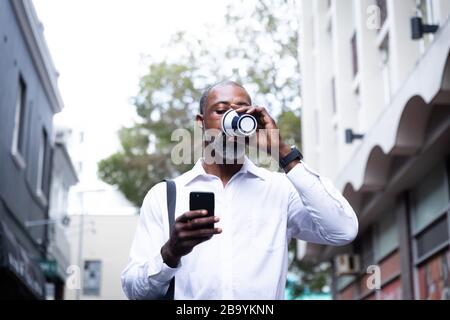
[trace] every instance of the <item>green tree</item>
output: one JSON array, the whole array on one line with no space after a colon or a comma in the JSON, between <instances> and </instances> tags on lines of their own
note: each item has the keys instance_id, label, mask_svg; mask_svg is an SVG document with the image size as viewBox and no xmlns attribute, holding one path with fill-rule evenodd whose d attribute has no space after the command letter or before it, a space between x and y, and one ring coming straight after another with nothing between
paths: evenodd
<instances>
[{"instance_id":1,"label":"green tree","mask_svg":"<svg viewBox=\"0 0 450 320\"><path fill-rule=\"evenodd\" d=\"M329 293L331 289L331 264L327 262L319 263L307 260L299 260L294 256L297 251L297 241L293 240L289 245L289 268L288 266L289 273L295 275L295 281L288 281L287 286L290 290L293 297L298 298L308 293L323 294Z\"/></svg>"},{"instance_id":2,"label":"green tree","mask_svg":"<svg viewBox=\"0 0 450 320\"><path fill-rule=\"evenodd\" d=\"M195 106L199 98L199 91L193 86L193 69L185 65L162 62L150 64L148 74L141 79L139 93L133 100L139 120L131 127L120 129L119 138L121 145L121 150L101 161L98 166L99 177L107 183L118 186L119 190L136 206L140 206L145 195L150 188L165 178L169 178L187 171L193 165L174 165L170 159L171 150L175 143L171 139L172 132L178 128L185 128L192 132Z\"/></svg>"},{"instance_id":3,"label":"green tree","mask_svg":"<svg viewBox=\"0 0 450 320\"><path fill-rule=\"evenodd\" d=\"M297 147L301 149L301 121L299 113L299 110L288 110L282 112L277 118L277 124L280 130L280 133L286 143L293 145L295 144Z\"/></svg>"},{"instance_id":4,"label":"green tree","mask_svg":"<svg viewBox=\"0 0 450 320\"><path fill-rule=\"evenodd\" d=\"M227 24L227 31L235 37L227 49L225 55L227 59L231 61L232 76L253 88L255 98L270 109L275 114L289 110L300 110L300 71L298 50L299 46L299 38L298 7L295 0L244 0L231 2L225 16Z\"/></svg>"}]
</instances>

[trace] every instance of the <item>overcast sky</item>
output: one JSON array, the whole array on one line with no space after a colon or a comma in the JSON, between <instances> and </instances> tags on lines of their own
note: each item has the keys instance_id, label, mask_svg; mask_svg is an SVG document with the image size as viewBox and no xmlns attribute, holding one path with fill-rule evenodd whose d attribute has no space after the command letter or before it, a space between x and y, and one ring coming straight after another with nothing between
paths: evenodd
<instances>
[{"instance_id":1,"label":"overcast sky","mask_svg":"<svg viewBox=\"0 0 450 320\"><path fill-rule=\"evenodd\" d=\"M123 125L129 124L133 116L133 108L129 103L129 98L137 93L139 76L145 71L141 55L151 54L157 56L161 54L161 46L174 33L179 30L185 30L197 33L203 32L205 23L213 24L223 20L226 0L220 1L194 0L189 1L175 0L158 1L154 0L33 0L38 15L44 26L45 36L56 67L60 74L59 85L66 108L56 119L58 123L73 127L84 127L87 132L86 136L87 156L95 160L100 160L115 151L118 142L116 132Z\"/></svg>"}]
</instances>

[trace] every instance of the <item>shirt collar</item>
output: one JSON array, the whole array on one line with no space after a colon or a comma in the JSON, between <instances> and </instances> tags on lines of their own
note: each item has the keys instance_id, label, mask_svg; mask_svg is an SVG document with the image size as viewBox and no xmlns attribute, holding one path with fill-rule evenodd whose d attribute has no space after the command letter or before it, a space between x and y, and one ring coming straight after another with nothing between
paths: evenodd
<instances>
[{"instance_id":1,"label":"shirt collar","mask_svg":"<svg viewBox=\"0 0 450 320\"><path fill-rule=\"evenodd\" d=\"M198 177L202 176L206 177L211 175L206 173L202 164L204 158L200 158L196 163L192 169L181 176L180 175L181 184L185 186L191 182ZM242 168L235 174L245 174L249 173L263 180L267 180L267 175L264 169L256 166L246 155L244 161Z\"/></svg>"}]
</instances>

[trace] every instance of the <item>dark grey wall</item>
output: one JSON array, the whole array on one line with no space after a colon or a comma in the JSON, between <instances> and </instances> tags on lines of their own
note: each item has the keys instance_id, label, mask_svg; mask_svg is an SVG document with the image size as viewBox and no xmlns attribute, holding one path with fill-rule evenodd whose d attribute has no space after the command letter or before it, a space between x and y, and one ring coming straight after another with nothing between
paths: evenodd
<instances>
[{"instance_id":1,"label":"dark grey wall","mask_svg":"<svg viewBox=\"0 0 450 320\"><path fill-rule=\"evenodd\" d=\"M42 131L45 127L49 137L52 137L52 123L53 113L37 72L30 52L28 48L10 2L6 0L0 0L0 7L0 200L0 218L10 222L15 221L17 225L12 225L13 231L25 247L37 254L37 246L32 239L44 239L45 227L24 228L23 223L28 220L47 219L47 207L41 204L36 195L39 145L41 140ZM27 88L26 95L25 145L24 156L26 167L22 170L15 162L11 154L12 139L15 113L15 106L20 74L24 80ZM29 230L31 237L27 236L25 230Z\"/></svg>"}]
</instances>

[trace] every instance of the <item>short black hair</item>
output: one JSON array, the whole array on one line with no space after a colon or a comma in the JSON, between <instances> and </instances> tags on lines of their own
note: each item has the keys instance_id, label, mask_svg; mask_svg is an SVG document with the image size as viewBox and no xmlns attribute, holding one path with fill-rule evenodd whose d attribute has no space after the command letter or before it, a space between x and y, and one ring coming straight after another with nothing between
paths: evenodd
<instances>
[{"instance_id":1,"label":"short black hair","mask_svg":"<svg viewBox=\"0 0 450 320\"><path fill-rule=\"evenodd\" d=\"M214 84L208 87L205 90L202 94L199 104L199 111L201 115L203 115L207 105L207 100L210 93L215 87L231 85L237 86L245 90L246 92L246 89L240 84L234 81L228 80L224 80L226 81L221 81Z\"/></svg>"}]
</instances>

